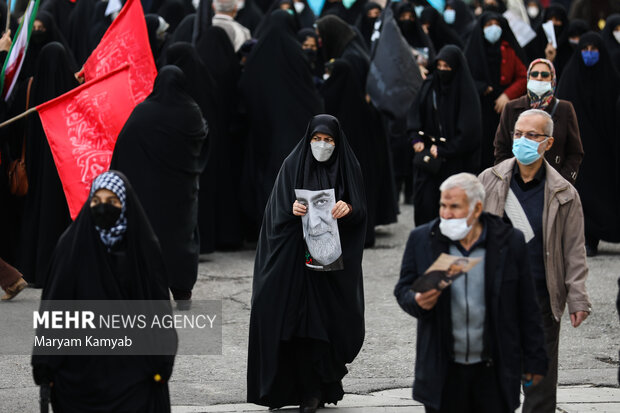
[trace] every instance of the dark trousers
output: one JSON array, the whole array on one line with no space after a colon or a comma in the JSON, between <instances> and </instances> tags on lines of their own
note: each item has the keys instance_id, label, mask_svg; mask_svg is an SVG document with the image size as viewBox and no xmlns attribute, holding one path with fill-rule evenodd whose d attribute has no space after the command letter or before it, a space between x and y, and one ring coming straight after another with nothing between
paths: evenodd
<instances>
[{"instance_id":1,"label":"dark trousers","mask_svg":"<svg viewBox=\"0 0 620 413\"><path fill-rule=\"evenodd\" d=\"M556 411L556 395L558 376L558 349L559 343L560 323L555 320L551 311L550 302L548 297L539 298L539 302L543 319L543 324L545 339L545 346L549 361L549 369L543 380L536 386L532 386L524 389L524 393L525 397L522 409L523 413L552 413Z\"/></svg>"},{"instance_id":2,"label":"dark trousers","mask_svg":"<svg viewBox=\"0 0 620 413\"><path fill-rule=\"evenodd\" d=\"M501 393L494 367L484 362L471 365L464 365L453 363L449 366L442 394L441 407L438 411L425 406L426 413L498 413L509 412Z\"/></svg>"}]
</instances>

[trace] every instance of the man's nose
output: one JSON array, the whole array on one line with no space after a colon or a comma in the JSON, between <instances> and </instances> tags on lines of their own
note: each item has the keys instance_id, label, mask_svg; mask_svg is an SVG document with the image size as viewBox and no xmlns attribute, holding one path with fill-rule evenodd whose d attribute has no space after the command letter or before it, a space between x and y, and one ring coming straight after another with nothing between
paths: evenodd
<instances>
[{"instance_id":1,"label":"man's nose","mask_svg":"<svg viewBox=\"0 0 620 413\"><path fill-rule=\"evenodd\" d=\"M318 226L321 222L319 215L314 212L315 211L309 210L308 213L308 217L310 229Z\"/></svg>"}]
</instances>

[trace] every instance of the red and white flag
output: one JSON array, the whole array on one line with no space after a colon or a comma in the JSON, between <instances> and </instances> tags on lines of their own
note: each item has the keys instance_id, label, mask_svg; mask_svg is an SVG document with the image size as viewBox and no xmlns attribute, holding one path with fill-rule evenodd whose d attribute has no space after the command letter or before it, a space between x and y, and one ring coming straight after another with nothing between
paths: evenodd
<instances>
[{"instance_id":1,"label":"red and white flag","mask_svg":"<svg viewBox=\"0 0 620 413\"><path fill-rule=\"evenodd\" d=\"M39 6L39 0L30 0L21 22L15 35L0 75L0 89L2 94L2 98L6 101L10 96L14 88L24 61L33 25Z\"/></svg>"},{"instance_id":2,"label":"red and white flag","mask_svg":"<svg viewBox=\"0 0 620 413\"><path fill-rule=\"evenodd\" d=\"M128 0L120 12L119 16L114 20L102 38L99 44L91 54L85 63L83 69L83 74L86 82L90 81L111 72L124 64L130 64L130 86L137 103L141 102L151 93L157 71L150 46L144 13L140 0Z\"/></svg>"},{"instance_id":3,"label":"red and white flag","mask_svg":"<svg viewBox=\"0 0 620 413\"><path fill-rule=\"evenodd\" d=\"M84 84L51 101L42 104L36 107L49 143L69 207L71 218L75 219L88 196L93 179L101 173L108 170L117 138L121 130L137 103L131 92L130 85L131 68L125 65L95 80Z\"/></svg>"}]
</instances>

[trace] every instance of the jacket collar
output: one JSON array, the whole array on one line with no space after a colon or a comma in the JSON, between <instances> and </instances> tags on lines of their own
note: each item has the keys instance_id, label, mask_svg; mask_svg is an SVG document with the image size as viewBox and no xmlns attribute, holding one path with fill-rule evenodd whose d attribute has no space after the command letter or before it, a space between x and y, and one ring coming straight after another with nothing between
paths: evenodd
<instances>
[{"instance_id":1,"label":"jacket collar","mask_svg":"<svg viewBox=\"0 0 620 413\"><path fill-rule=\"evenodd\" d=\"M565 179L543 158L543 167L545 167L546 176L545 181L545 191L551 195L557 196L559 202L563 204L569 201L573 198L571 191L567 191L570 187L571 184ZM500 179L509 183L512 178L513 169L517 159L513 157L500 163L492 168L493 174Z\"/></svg>"}]
</instances>

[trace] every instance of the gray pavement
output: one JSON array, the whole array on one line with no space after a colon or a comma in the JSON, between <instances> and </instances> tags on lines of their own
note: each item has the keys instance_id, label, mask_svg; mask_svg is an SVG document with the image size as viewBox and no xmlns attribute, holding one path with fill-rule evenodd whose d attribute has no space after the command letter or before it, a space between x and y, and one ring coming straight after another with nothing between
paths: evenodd
<instances>
[{"instance_id":1,"label":"gray pavement","mask_svg":"<svg viewBox=\"0 0 620 413\"><path fill-rule=\"evenodd\" d=\"M402 255L408 234L413 226L411 206L402 205L398 224L378 228L377 246L364 252L366 312L366 340L358 357L349 367L349 374L344 378L345 398L334 411L352 413L369 412L422 412L423 408L410 398L414 366L415 336L415 320L400 310L391 292L398 277ZM247 342L254 250L249 249L236 252L219 252L202 257L199 279L193 294L196 299L223 299L223 343L222 356L177 356L170 387L174 413L267 411L264 407L245 404ZM615 299L618 291L617 280L620 275L620 245L601 243L599 256L588 260L590 271L588 287L593 305L593 313L580 328L572 329L566 313L562 322L560 353L560 383L558 412L620 412L620 390L617 383L618 351L620 344L620 326L615 308ZM28 355L18 356L0 356L0 412L38 412L38 390L33 384ZM41 291L26 289L16 300L37 302ZM8 317L21 306L0 302L0 316ZM11 334L9 330L0 334Z\"/></svg>"}]
</instances>

